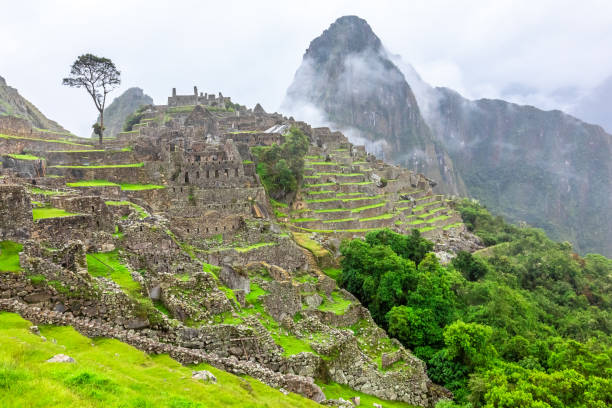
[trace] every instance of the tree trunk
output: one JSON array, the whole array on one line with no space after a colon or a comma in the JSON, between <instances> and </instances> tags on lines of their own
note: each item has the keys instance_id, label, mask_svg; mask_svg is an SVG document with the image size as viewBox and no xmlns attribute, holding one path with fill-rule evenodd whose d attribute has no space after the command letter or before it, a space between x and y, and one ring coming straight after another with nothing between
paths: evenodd
<instances>
[{"instance_id":1,"label":"tree trunk","mask_svg":"<svg viewBox=\"0 0 612 408\"><path fill-rule=\"evenodd\" d=\"M103 119L104 114L102 109L100 112L100 124L99 143L101 147L103 143L103 136L104 128L103 123L104 117Z\"/></svg>"}]
</instances>

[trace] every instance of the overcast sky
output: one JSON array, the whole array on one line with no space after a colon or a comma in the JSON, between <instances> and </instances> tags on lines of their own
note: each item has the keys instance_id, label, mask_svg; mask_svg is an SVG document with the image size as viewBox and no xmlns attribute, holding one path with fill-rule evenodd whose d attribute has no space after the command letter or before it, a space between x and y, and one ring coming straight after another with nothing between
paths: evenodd
<instances>
[{"instance_id":1,"label":"overcast sky","mask_svg":"<svg viewBox=\"0 0 612 408\"><path fill-rule=\"evenodd\" d=\"M568 107L576 96L586 92L612 74L612 1L517 0L443 1L326 0L322 1L257 1L57 0L0 0L0 74L46 115L77 134L88 135L97 115L91 100L84 90L64 87L60 83L77 55L89 52L112 59L122 72L122 87L110 95L117 96L128 87L139 86L159 104L163 104L174 86L180 95L191 93L194 85L204 92L222 92L236 101L251 107L259 101L267 111L277 110L309 43L341 15L354 14L366 19L388 50L412 64L425 80L433 85L451 87L470 98L499 97L548 109Z\"/></svg>"}]
</instances>

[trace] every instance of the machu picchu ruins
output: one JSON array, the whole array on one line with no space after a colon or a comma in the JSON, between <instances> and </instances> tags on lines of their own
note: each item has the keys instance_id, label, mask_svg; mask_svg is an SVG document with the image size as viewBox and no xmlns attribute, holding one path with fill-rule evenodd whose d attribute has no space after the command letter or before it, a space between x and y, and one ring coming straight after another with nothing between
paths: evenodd
<instances>
[{"instance_id":1,"label":"machu picchu ruins","mask_svg":"<svg viewBox=\"0 0 612 408\"><path fill-rule=\"evenodd\" d=\"M424 176L383 162L329 128L316 128L276 113L270 115L258 104L254 110L235 103L221 94L199 94L195 86L193 95L177 95L175 88L166 105L149 105L133 129L105 139L102 145L66 134L38 131L19 118L0 118L2 241L17 242L20 274L1 275L0 292L8 310L27 310L32 321L66 320L86 332L121 339L149 352L161 349L186 361L199 360L233 372L244 372L268 384L304 395L321 403L326 397L312 379L327 379L384 399L403 401L420 406L431 406L449 393L428 379L423 364L398 342L387 337L353 295L338 286L325 272L338 266L335 258L341 238L362 236L368 231L385 227L404 233L416 228L436 242L436 249L445 260L465 245L478 248L478 240L467 232L448 199L432 190L435 183ZM310 141L299 191L285 204L270 198L258 175L252 148L282 144L289 129L299 129Z\"/></svg>"}]
</instances>

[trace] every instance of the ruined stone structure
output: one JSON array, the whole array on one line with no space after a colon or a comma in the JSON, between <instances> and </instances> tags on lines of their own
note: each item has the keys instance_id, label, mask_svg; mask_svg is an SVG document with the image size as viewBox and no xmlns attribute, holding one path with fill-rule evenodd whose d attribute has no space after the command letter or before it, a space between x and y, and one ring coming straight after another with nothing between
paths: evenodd
<instances>
[{"instance_id":1,"label":"ruined stone structure","mask_svg":"<svg viewBox=\"0 0 612 408\"><path fill-rule=\"evenodd\" d=\"M227 103L231 103L231 97L224 97L220 91L217 97L215 94L201 93L198 94L198 90L196 86L194 86L192 95L177 95L176 88L172 88L172 96L168 97L168 106L174 107L178 106L199 105L218 107L225 107Z\"/></svg>"},{"instance_id":2,"label":"ruined stone structure","mask_svg":"<svg viewBox=\"0 0 612 408\"><path fill-rule=\"evenodd\" d=\"M267 383L322 401L326 398L312 380L333 381L382 398L428 407L450 394L428 380L423 363L379 329L355 297L340 288L320 269L321 265L335 266L334 254L342 237L360 236L375 228L388 227L404 233L416 228L437 239L439 251L449 254L464 246L464 227L444 197L432 193L430 179L366 155L365 148L351 145L343 134L266 112L259 104L252 110L232 104L229 97L202 94L171 95L167 105L148 107L141 122L100 148L88 140L36 134L19 121L0 122L10 137L0 139L0 154L31 154L40 158L40 172L30 170L24 160L7 161L0 174L0 239L21 242L20 273L0 273L0 309L15 311L38 323L71 324L85 335L114 337L149 352L166 352L183 363L204 361L231 372L251 375ZM285 209L270 201L258 177L252 147L282 144L292 125L305 133L311 140L302 186ZM322 259L297 244L293 234L305 234L330 254ZM290 345L302 344L302 352L292 352ZM126 279L133 281L135 287L122 287ZM355 332L344 329L357 324L361 329ZM40 216L33 221L32 206ZM122 272L123 280L112 278Z\"/></svg>"}]
</instances>

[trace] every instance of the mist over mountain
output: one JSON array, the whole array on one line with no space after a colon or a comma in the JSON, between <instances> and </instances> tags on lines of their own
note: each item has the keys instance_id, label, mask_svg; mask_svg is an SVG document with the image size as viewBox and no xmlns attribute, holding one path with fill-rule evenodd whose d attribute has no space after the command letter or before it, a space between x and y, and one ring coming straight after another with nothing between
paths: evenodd
<instances>
[{"instance_id":1,"label":"mist over mountain","mask_svg":"<svg viewBox=\"0 0 612 408\"><path fill-rule=\"evenodd\" d=\"M454 194L465 193L465 187L453 170L452 162L441 144L437 142L422 116L416 99L402 72L390 59L379 38L375 35L366 21L354 16L346 16L340 18L311 43L288 91L283 106L284 111L320 124L329 124L344 131L353 142L365 144L369 151L385 159L422 173L438 181L441 191Z\"/></svg>"},{"instance_id":2,"label":"mist over mountain","mask_svg":"<svg viewBox=\"0 0 612 408\"><path fill-rule=\"evenodd\" d=\"M612 132L612 75L589 93L581 98L576 105L572 108L571 113L583 120L587 122L602 126L608 133Z\"/></svg>"},{"instance_id":3,"label":"mist over mountain","mask_svg":"<svg viewBox=\"0 0 612 408\"><path fill-rule=\"evenodd\" d=\"M548 232L554 239L572 241L581 252L598 252L608 255L612 254L612 164L612 137L597 126L590 125L560 111L545 111L500 100L481 99L472 102L451 89L432 87L424 82L413 67L387 52L366 21L354 16L340 18L311 43L288 91L284 107L288 113L319 115L319 121L348 131L355 142L364 141L368 150L404 166L422 172L440 183L441 190L470 196L479 200L497 214L503 215L513 222L525 221Z\"/></svg>"},{"instance_id":4,"label":"mist over mountain","mask_svg":"<svg viewBox=\"0 0 612 408\"><path fill-rule=\"evenodd\" d=\"M128 89L119 96L115 98L112 102L104 111L104 124L105 128L104 135L106 137L113 137L123 130L124 124L128 116L137 110L140 106L152 104L153 100L150 96L146 95L142 89L137 87L133 87ZM100 119L98 115L97 122Z\"/></svg>"},{"instance_id":5,"label":"mist over mountain","mask_svg":"<svg viewBox=\"0 0 612 408\"><path fill-rule=\"evenodd\" d=\"M20 94L18 90L8 85L5 79L0 76L0 115L6 115L20 117L26 119L35 127L58 132L66 133L69 132L56 122L49 119L35 106Z\"/></svg>"}]
</instances>

